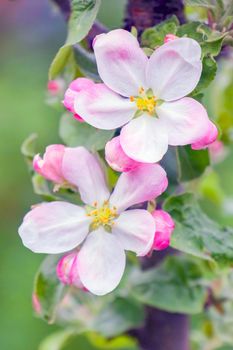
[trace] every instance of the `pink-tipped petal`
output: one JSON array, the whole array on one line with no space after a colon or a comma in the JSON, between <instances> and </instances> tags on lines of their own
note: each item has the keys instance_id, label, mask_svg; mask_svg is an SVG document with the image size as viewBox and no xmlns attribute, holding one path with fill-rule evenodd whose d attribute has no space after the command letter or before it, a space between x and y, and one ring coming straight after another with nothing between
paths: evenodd
<instances>
[{"instance_id":1,"label":"pink-tipped petal","mask_svg":"<svg viewBox=\"0 0 233 350\"><path fill-rule=\"evenodd\" d=\"M191 147L192 149L197 150L204 149L215 142L218 136L218 130L216 126L210 120L209 124L209 128L204 136L198 141L192 144Z\"/></svg>"},{"instance_id":2,"label":"pink-tipped petal","mask_svg":"<svg viewBox=\"0 0 233 350\"><path fill-rule=\"evenodd\" d=\"M151 213L155 221L156 226L156 230L154 236L153 250L162 250L166 248L170 245L170 241L171 235L175 227L175 224L173 220L170 215L166 212L162 210L156 210Z\"/></svg>"},{"instance_id":3,"label":"pink-tipped petal","mask_svg":"<svg viewBox=\"0 0 233 350\"><path fill-rule=\"evenodd\" d=\"M57 144L54 145L51 145L47 147L46 146L46 151L43 157L43 159L38 155L35 156L33 160L33 167L35 171L47 179L54 182L58 184L64 183L64 179L62 171L62 163L65 150L65 146Z\"/></svg>"},{"instance_id":4,"label":"pink-tipped petal","mask_svg":"<svg viewBox=\"0 0 233 350\"><path fill-rule=\"evenodd\" d=\"M63 256L58 262L56 272L57 272L57 276L62 283L64 284L73 285L79 288L83 289L84 287L81 281L79 276L78 265L78 252L72 252Z\"/></svg>"},{"instance_id":5,"label":"pink-tipped petal","mask_svg":"<svg viewBox=\"0 0 233 350\"><path fill-rule=\"evenodd\" d=\"M88 290L94 294L99 295L104 295L110 292L116 288L120 281L124 272L126 259L124 251L121 245L113 235L107 232L102 228L99 229L89 234L82 247L79 253L79 272L81 281Z\"/></svg>"},{"instance_id":6,"label":"pink-tipped petal","mask_svg":"<svg viewBox=\"0 0 233 350\"><path fill-rule=\"evenodd\" d=\"M114 91L124 96L128 97L132 95L134 96L138 95L138 89L141 87L146 87L145 83L145 70L148 60L148 58L140 47L138 41L132 34L125 30L121 29L115 29L106 34L102 34L97 36L94 43L94 50L97 62L98 71L101 78L106 85Z\"/></svg>"},{"instance_id":7,"label":"pink-tipped petal","mask_svg":"<svg viewBox=\"0 0 233 350\"><path fill-rule=\"evenodd\" d=\"M153 242L154 238L155 226L155 222L152 216L148 211L139 209L124 211L115 221L112 229L112 233L114 234L125 250L129 250L135 252L139 256L143 256L147 254L151 249Z\"/></svg>"},{"instance_id":8,"label":"pink-tipped petal","mask_svg":"<svg viewBox=\"0 0 233 350\"><path fill-rule=\"evenodd\" d=\"M19 234L25 246L34 252L39 253L57 254L68 251L76 247L84 240L88 233L91 220L86 214L85 210L78 206L64 202L53 202L49 203L44 203L33 208L24 218L23 222L19 228Z\"/></svg>"},{"instance_id":9,"label":"pink-tipped petal","mask_svg":"<svg viewBox=\"0 0 233 350\"><path fill-rule=\"evenodd\" d=\"M91 153L83 147L78 147L74 148L66 148L63 161L63 173L67 180L77 186L81 196L82 201L87 204L92 205L96 202L101 205L104 201L108 200L110 194L106 184L104 172L97 158Z\"/></svg>"},{"instance_id":10,"label":"pink-tipped petal","mask_svg":"<svg viewBox=\"0 0 233 350\"><path fill-rule=\"evenodd\" d=\"M103 84L97 83L99 84L94 84L88 89L81 91L78 96L75 100L74 108L76 113L80 116L88 123L93 126L97 128L109 130L114 129L120 127L125 124L132 119L134 114L136 111L136 105L128 99L122 97L111 90L107 86Z\"/></svg>"},{"instance_id":11,"label":"pink-tipped petal","mask_svg":"<svg viewBox=\"0 0 233 350\"><path fill-rule=\"evenodd\" d=\"M168 140L166 130L158 119L148 115L144 115L131 121L127 125L123 127L120 136L120 141L123 151L131 158L139 162L154 163L160 161L166 152L168 147Z\"/></svg>"},{"instance_id":12,"label":"pink-tipped petal","mask_svg":"<svg viewBox=\"0 0 233 350\"><path fill-rule=\"evenodd\" d=\"M167 43L158 48L151 56L147 68L147 83L152 89L157 98L167 101L173 101L188 95L196 86L200 78L202 69L202 65L200 57L200 46L196 41L188 38L181 38L174 40Z\"/></svg>"},{"instance_id":13,"label":"pink-tipped petal","mask_svg":"<svg viewBox=\"0 0 233 350\"><path fill-rule=\"evenodd\" d=\"M75 98L77 97L79 92L87 89L95 83L91 80L86 78L79 78L71 82L68 88L65 93L63 103L66 108L71 112L74 114L75 114L74 105Z\"/></svg>"},{"instance_id":14,"label":"pink-tipped petal","mask_svg":"<svg viewBox=\"0 0 233 350\"><path fill-rule=\"evenodd\" d=\"M134 170L132 170L126 173L122 173L119 178L114 190L110 198L110 202L111 206L116 206L118 213L128 208L133 205L147 201L151 200L163 193L166 189L168 184L166 173L160 165L156 164L143 164L138 167Z\"/></svg>"},{"instance_id":15,"label":"pink-tipped petal","mask_svg":"<svg viewBox=\"0 0 233 350\"><path fill-rule=\"evenodd\" d=\"M186 97L177 101L169 102L165 102L160 105L156 110L161 121L166 129L168 136L168 143L174 146L191 144L196 142L204 137L209 132L210 121L208 117L207 113L205 109L200 103L193 99L188 97Z\"/></svg>"},{"instance_id":16,"label":"pink-tipped petal","mask_svg":"<svg viewBox=\"0 0 233 350\"><path fill-rule=\"evenodd\" d=\"M106 144L105 151L105 158L108 163L110 167L116 171L122 172L126 172L131 170L134 169L142 163L140 163L128 157L123 150L120 143L120 137L118 136L116 137L115 137Z\"/></svg>"},{"instance_id":17,"label":"pink-tipped petal","mask_svg":"<svg viewBox=\"0 0 233 350\"><path fill-rule=\"evenodd\" d=\"M178 37L176 35L172 34L167 34L166 36L165 34L164 43L167 43L176 39L178 39Z\"/></svg>"}]
</instances>

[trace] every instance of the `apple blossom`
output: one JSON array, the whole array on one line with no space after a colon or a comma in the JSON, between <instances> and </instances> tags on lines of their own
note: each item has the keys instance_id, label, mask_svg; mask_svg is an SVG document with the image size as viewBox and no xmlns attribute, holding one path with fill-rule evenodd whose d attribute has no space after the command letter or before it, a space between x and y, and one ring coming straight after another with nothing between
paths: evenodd
<instances>
[{"instance_id":1,"label":"apple blossom","mask_svg":"<svg viewBox=\"0 0 233 350\"><path fill-rule=\"evenodd\" d=\"M61 79L56 79L54 80L49 80L47 84L47 88L48 92L51 96L56 96L63 92L64 85L64 81Z\"/></svg>"},{"instance_id":2,"label":"apple blossom","mask_svg":"<svg viewBox=\"0 0 233 350\"><path fill-rule=\"evenodd\" d=\"M166 212L162 210L156 210L151 213L155 220L156 226L156 231L154 237L153 249L156 250L162 250L166 248L170 245L170 238L175 226L174 222L170 215Z\"/></svg>"},{"instance_id":3,"label":"apple blossom","mask_svg":"<svg viewBox=\"0 0 233 350\"><path fill-rule=\"evenodd\" d=\"M205 136L213 126L204 107L194 99L186 96L196 87L202 73L201 46L193 39L184 37L169 41L154 51L149 59L141 48L137 40L131 33L122 29L117 29L105 34L98 35L95 39L93 45L98 71L103 83L95 83L90 80L88 84L82 85L74 100L74 111L88 123L97 128L109 130L123 126L120 135L120 141L123 151L131 158L139 162L153 163L159 161L167 151L169 145L175 146L193 144Z\"/></svg>"},{"instance_id":4,"label":"apple blossom","mask_svg":"<svg viewBox=\"0 0 233 350\"><path fill-rule=\"evenodd\" d=\"M172 34L167 34L166 36L165 34L164 43L170 42L168 41L172 41L178 38L176 35Z\"/></svg>"},{"instance_id":5,"label":"apple blossom","mask_svg":"<svg viewBox=\"0 0 233 350\"><path fill-rule=\"evenodd\" d=\"M107 143L105 149L105 158L110 167L116 171L122 172L126 172L131 170L134 169L141 164L141 163L134 160L128 157L123 150L120 143L120 137L118 136L112 139L108 142Z\"/></svg>"},{"instance_id":6,"label":"apple blossom","mask_svg":"<svg viewBox=\"0 0 233 350\"><path fill-rule=\"evenodd\" d=\"M81 198L85 205L83 207L70 203L59 201L44 203L34 207L25 217L19 229L19 233L25 246L35 252L53 254L68 252L78 247L78 271L80 279L85 288L97 295L103 295L111 291L119 284L125 268L125 250L130 250L141 256L146 255L152 247L156 226L155 221L150 213L143 209L137 209L125 210L134 205L153 199L161 194L166 188L168 184L166 174L162 167L157 164L143 164L133 170L121 174L111 195L106 184L104 173L96 157L83 147L67 148L63 158L63 174L68 181L76 186L79 190Z\"/></svg>"},{"instance_id":7,"label":"apple blossom","mask_svg":"<svg viewBox=\"0 0 233 350\"><path fill-rule=\"evenodd\" d=\"M218 132L217 127L213 124L212 124L206 134L201 138L191 145L191 148L195 150L204 149L208 147L210 145L215 142L218 136Z\"/></svg>"}]
</instances>

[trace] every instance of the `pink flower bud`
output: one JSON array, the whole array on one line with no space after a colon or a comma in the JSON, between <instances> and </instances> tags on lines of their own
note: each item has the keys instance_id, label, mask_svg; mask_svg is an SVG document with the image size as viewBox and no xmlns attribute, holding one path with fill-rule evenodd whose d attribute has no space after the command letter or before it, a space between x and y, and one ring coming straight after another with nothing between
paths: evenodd
<instances>
[{"instance_id":1,"label":"pink flower bud","mask_svg":"<svg viewBox=\"0 0 233 350\"><path fill-rule=\"evenodd\" d=\"M39 299L37 295L38 294L33 293L32 296L32 303L34 311L39 315L40 313L41 315L41 305L39 301Z\"/></svg>"},{"instance_id":2,"label":"pink flower bud","mask_svg":"<svg viewBox=\"0 0 233 350\"><path fill-rule=\"evenodd\" d=\"M168 213L162 210L156 210L152 212L152 216L154 217L156 225L156 230L154 238L153 249L156 250L162 250L166 248L170 245L170 241L171 235L175 227L174 221Z\"/></svg>"},{"instance_id":3,"label":"pink flower bud","mask_svg":"<svg viewBox=\"0 0 233 350\"><path fill-rule=\"evenodd\" d=\"M59 279L63 284L72 285L76 286L78 288L85 289L80 279L78 269L78 254L77 252L73 252L66 255L65 255L60 259L57 265L57 269L56 270L57 276Z\"/></svg>"},{"instance_id":4,"label":"pink flower bud","mask_svg":"<svg viewBox=\"0 0 233 350\"><path fill-rule=\"evenodd\" d=\"M178 38L176 35L172 34L167 34L164 39L164 43L166 43L174 40Z\"/></svg>"},{"instance_id":5,"label":"pink flower bud","mask_svg":"<svg viewBox=\"0 0 233 350\"><path fill-rule=\"evenodd\" d=\"M64 183L65 180L62 173L62 163L65 150L65 146L57 144L53 145L51 145L47 147L46 146L46 151L42 159L39 154L36 155L33 160L33 167L35 171L47 179L56 183L56 184L60 184Z\"/></svg>"},{"instance_id":6,"label":"pink flower bud","mask_svg":"<svg viewBox=\"0 0 233 350\"><path fill-rule=\"evenodd\" d=\"M216 126L211 122L210 121L209 126L208 133L198 141L192 144L191 147L194 150L198 150L207 148L209 145L216 141L216 140L218 136L218 130Z\"/></svg>"},{"instance_id":7,"label":"pink flower bud","mask_svg":"<svg viewBox=\"0 0 233 350\"><path fill-rule=\"evenodd\" d=\"M123 150L120 143L120 136L116 137L115 137L106 144L105 151L105 157L110 167L116 171L122 172L126 172L134 169L140 165L141 163L138 162L128 157Z\"/></svg>"},{"instance_id":8,"label":"pink flower bud","mask_svg":"<svg viewBox=\"0 0 233 350\"><path fill-rule=\"evenodd\" d=\"M71 82L68 88L65 93L63 103L67 110L74 114L74 116L77 120L82 121L84 120L75 112L74 105L75 100L78 96L78 94L81 90L86 89L88 89L91 84L92 86L93 82L92 81L86 78L79 78Z\"/></svg>"},{"instance_id":9,"label":"pink flower bud","mask_svg":"<svg viewBox=\"0 0 233 350\"><path fill-rule=\"evenodd\" d=\"M64 87L64 83L62 79L55 79L57 80L52 80L48 81L47 88L48 91L50 95L56 96L57 95L62 92L62 91Z\"/></svg>"}]
</instances>

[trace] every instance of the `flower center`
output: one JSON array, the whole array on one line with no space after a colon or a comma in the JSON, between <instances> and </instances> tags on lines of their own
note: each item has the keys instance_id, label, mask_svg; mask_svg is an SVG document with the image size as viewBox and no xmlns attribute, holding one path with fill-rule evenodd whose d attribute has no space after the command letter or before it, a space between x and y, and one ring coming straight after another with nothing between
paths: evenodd
<instances>
[{"instance_id":1,"label":"flower center","mask_svg":"<svg viewBox=\"0 0 233 350\"><path fill-rule=\"evenodd\" d=\"M140 111L150 113L148 114L153 115L155 114L156 98L153 94L153 91L150 89L145 92L144 88L140 87L142 88L139 88L139 95L135 97L134 96L130 96L130 100L131 102L135 102L138 109Z\"/></svg>"},{"instance_id":2,"label":"flower center","mask_svg":"<svg viewBox=\"0 0 233 350\"><path fill-rule=\"evenodd\" d=\"M92 219L91 228L94 230L100 227L100 226L104 226L105 229L110 230L111 230L112 225L114 224L114 220L117 216L117 211L116 207L111 208L110 209L109 204L108 201L104 202L103 206L98 208L97 203L93 203L95 208L88 212L86 216L92 217Z\"/></svg>"}]
</instances>

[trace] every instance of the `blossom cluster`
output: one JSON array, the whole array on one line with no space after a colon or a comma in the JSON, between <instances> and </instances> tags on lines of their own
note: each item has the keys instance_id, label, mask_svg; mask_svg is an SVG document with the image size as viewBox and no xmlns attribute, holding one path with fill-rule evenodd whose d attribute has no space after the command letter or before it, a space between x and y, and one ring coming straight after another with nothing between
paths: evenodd
<instances>
[{"instance_id":1,"label":"blossom cluster","mask_svg":"<svg viewBox=\"0 0 233 350\"><path fill-rule=\"evenodd\" d=\"M179 38L173 35L166 36L164 45L156 48L150 58L146 55L133 35L125 30L119 29L98 36L94 39L93 46L101 84L85 78L78 78L71 83L65 93L63 104L73 115L77 122L85 122L96 128L108 130L116 129L116 136L106 143L105 152L106 163L114 170L121 173L113 190L109 189L103 165L97 155L82 147L67 147L63 145L49 145L43 157L36 155L33 162L33 169L46 179L54 183L54 190L69 188L80 195L82 204L78 205L59 200L34 206L24 219L19 229L19 233L25 246L37 253L57 254L64 253L57 266L57 275L62 283L69 284L98 295L103 295L110 292L118 286L124 272L126 261L126 251L131 251L140 256L149 256L153 250L161 250L168 247L175 225L170 215L159 208L150 211L147 203L153 201L165 191L168 185L166 172L158 163L163 157L169 146L181 146L190 144L193 149L205 148L217 139L217 128L210 120L204 107L189 95L198 84L202 72L201 47L195 40L188 38Z\"/></svg>"}]
</instances>

